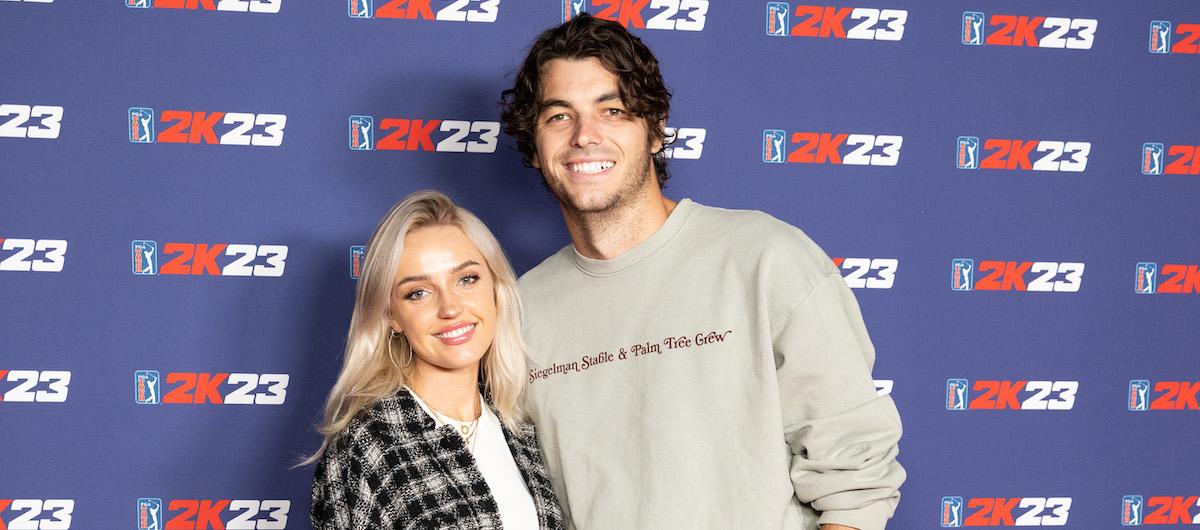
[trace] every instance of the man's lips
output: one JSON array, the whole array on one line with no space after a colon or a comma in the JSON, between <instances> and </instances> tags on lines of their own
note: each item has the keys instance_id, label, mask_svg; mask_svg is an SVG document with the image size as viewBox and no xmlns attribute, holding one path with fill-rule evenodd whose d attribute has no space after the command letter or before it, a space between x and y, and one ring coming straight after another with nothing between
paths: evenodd
<instances>
[{"instance_id":1,"label":"man's lips","mask_svg":"<svg viewBox=\"0 0 1200 530\"><path fill-rule=\"evenodd\" d=\"M576 161L568 162L564 164L567 169L573 173L583 175L592 175L601 173L615 166L615 161L611 160L592 160L588 161Z\"/></svg>"}]
</instances>

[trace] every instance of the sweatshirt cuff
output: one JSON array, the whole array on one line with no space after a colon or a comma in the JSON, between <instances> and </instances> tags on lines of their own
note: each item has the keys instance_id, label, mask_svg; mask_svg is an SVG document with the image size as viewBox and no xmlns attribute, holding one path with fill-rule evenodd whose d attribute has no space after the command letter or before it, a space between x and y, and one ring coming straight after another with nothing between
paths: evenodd
<instances>
[{"instance_id":1,"label":"sweatshirt cuff","mask_svg":"<svg viewBox=\"0 0 1200 530\"><path fill-rule=\"evenodd\" d=\"M832 510L823 512L819 518L818 524L838 524L853 527L862 530L884 530L887 521L894 511L894 507L889 502L881 501L872 503L854 510Z\"/></svg>"}]
</instances>

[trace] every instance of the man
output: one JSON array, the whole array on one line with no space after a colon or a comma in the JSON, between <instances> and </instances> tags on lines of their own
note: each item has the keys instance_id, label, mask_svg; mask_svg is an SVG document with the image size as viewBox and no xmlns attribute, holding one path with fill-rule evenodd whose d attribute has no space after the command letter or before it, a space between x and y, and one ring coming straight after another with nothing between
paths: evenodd
<instances>
[{"instance_id":1,"label":"man","mask_svg":"<svg viewBox=\"0 0 1200 530\"><path fill-rule=\"evenodd\" d=\"M582 15L538 37L514 82L503 95L505 130L558 199L572 242L521 278L526 307L526 335L532 354L528 403L563 510L576 528L584 529L881 529L894 510L905 474L895 459L902 425L890 397L876 397L870 371L875 357L855 300L829 258L799 230L760 212L724 210L665 198L660 189L668 177L662 151L670 97L652 52L618 24Z\"/></svg>"}]
</instances>

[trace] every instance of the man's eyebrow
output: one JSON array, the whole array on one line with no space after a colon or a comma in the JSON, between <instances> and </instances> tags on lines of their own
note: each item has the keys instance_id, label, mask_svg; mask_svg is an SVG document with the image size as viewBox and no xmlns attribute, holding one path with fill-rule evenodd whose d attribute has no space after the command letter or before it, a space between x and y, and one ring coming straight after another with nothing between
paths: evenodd
<instances>
[{"instance_id":1,"label":"man's eyebrow","mask_svg":"<svg viewBox=\"0 0 1200 530\"><path fill-rule=\"evenodd\" d=\"M551 107L574 108L567 101L560 99L547 99L549 100L542 101L540 105L543 110ZM593 102L598 104L621 99L619 91L613 91L601 95Z\"/></svg>"},{"instance_id":2,"label":"man's eyebrow","mask_svg":"<svg viewBox=\"0 0 1200 530\"><path fill-rule=\"evenodd\" d=\"M397 286L410 282L429 281L430 277L427 275L415 275L406 277L397 282ZM459 272L469 267L478 265L480 264L472 260L467 260L451 269L451 274Z\"/></svg>"},{"instance_id":3,"label":"man's eyebrow","mask_svg":"<svg viewBox=\"0 0 1200 530\"><path fill-rule=\"evenodd\" d=\"M606 93L602 95L595 100L595 103L602 103L614 100L620 100L621 97L618 91L611 91L613 92Z\"/></svg>"}]
</instances>

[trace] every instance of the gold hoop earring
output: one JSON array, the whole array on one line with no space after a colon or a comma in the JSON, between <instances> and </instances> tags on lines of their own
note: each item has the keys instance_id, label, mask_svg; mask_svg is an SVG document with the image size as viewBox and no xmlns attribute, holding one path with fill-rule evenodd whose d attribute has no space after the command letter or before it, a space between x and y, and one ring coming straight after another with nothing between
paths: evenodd
<instances>
[{"instance_id":1,"label":"gold hoop earring","mask_svg":"<svg viewBox=\"0 0 1200 530\"><path fill-rule=\"evenodd\" d=\"M390 334L390 338L388 345L389 359L396 368L401 370L406 369L412 364L413 358L415 355L410 346L406 348L409 354L406 359L403 365L398 365L395 360L395 356L392 350L392 343L404 337L404 333L393 329Z\"/></svg>"}]
</instances>

